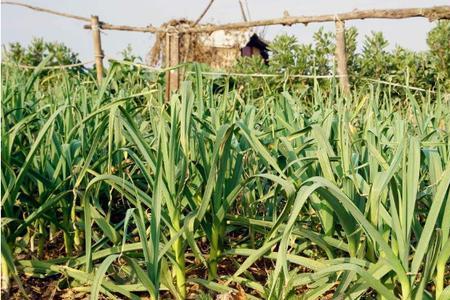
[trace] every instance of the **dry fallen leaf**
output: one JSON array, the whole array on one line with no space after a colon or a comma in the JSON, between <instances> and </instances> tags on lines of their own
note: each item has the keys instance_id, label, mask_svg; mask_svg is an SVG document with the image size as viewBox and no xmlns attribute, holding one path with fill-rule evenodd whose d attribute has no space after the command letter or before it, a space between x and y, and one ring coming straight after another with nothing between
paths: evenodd
<instances>
[{"instance_id":1,"label":"dry fallen leaf","mask_svg":"<svg viewBox=\"0 0 450 300\"><path fill-rule=\"evenodd\" d=\"M238 288L238 292L235 297L234 300L246 300L246 296L245 292L241 286L239 285L236 287Z\"/></svg>"},{"instance_id":2,"label":"dry fallen leaf","mask_svg":"<svg viewBox=\"0 0 450 300\"><path fill-rule=\"evenodd\" d=\"M237 285L237 287L238 291L231 291L226 293L220 294L216 296L216 300L247 300L245 292L241 286L239 285Z\"/></svg>"}]
</instances>

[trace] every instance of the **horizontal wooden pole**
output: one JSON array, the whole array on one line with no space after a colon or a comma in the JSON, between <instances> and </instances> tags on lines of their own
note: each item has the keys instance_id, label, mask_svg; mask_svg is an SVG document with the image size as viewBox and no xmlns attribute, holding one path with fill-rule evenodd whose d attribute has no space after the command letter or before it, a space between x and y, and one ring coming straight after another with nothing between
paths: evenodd
<instances>
[{"instance_id":1,"label":"horizontal wooden pole","mask_svg":"<svg viewBox=\"0 0 450 300\"><path fill-rule=\"evenodd\" d=\"M120 25L113 25L108 23L102 22L100 22L100 28L103 30L127 31L136 32L150 33L167 32L167 29L161 29L157 27L151 25L143 27L136 26ZM91 24L87 24L82 28L91 30Z\"/></svg>"},{"instance_id":2,"label":"horizontal wooden pole","mask_svg":"<svg viewBox=\"0 0 450 300\"><path fill-rule=\"evenodd\" d=\"M257 27L262 26L280 25L289 26L296 24L304 24L326 22L334 22L338 20L342 21L366 19L401 19L419 17L427 18L431 21L442 19L450 19L450 6L435 6L428 8L415 8L393 9L354 10L346 13L321 15L315 16L289 16L273 19L269 19L246 22L239 22L220 25L203 25L194 27L182 28L177 28L177 32L211 32L219 30L228 30ZM141 27L118 25L114 25L106 23L101 23L101 29L108 30L130 31L151 33L164 32L168 31L164 28L160 28L150 25L145 27ZM90 29L91 25L85 25L84 29Z\"/></svg>"},{"instance_id":3,"label":"horizontal wooden pole","mask_svg":"<svg viewBox=\"0 0 450 300\"><path fill-rule=\"evenodd\" d=\"M239 22L220 25L203 25L194 27L176 28L177 32L211 32L219 30L229 30L264 26L279 25L290 26L296 24L304 24L326 22L330 22L338 20L343 21L365 19L400 19L418 17L423 17L432 21L442 19L450 19L450 6L437 6L426 8L381 9L361 10L354 10L350 12L343 13L312 16L286 16L281 18L260 20L247 22ZM150 25L144 27L123 25L117 25L101 22L100 25L103 30L131 31L137 32L152 33L174 31L174 29L160 28ZM25 7L36 11L43 12L82 21L90 22L90 18L60 12L23 3L12 1L3 1L0 3ZM86 29L91 29L91 24L83 26Z\"/></svg>"}]
</instances>

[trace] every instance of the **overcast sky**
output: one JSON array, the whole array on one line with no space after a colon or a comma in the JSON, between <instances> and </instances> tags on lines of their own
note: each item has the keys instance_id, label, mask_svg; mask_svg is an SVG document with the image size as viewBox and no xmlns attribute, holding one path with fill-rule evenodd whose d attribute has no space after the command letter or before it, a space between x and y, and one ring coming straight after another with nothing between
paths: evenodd
<instances>
[{"instance_id":1,"label":"overcast sky","mask_svg":"<svg viewBox=\"0 0 450 300\"><path fill-rule=\"evenodd\" d=\"M26 3L82 16L99 15L100 20L114 24L143 26L151 24L159 25L173 18L181 18L196 19L210 0L89 0L66 0L62 1L38 0L21 0ZM42 37L46 40L63 42L79 54L82 61L92 60L93 53L90 31L82 29L83 22L32 11L25 8L1 4L1 37L2 45L17 41L27 45L33 37ZM311 15L344 12L356 9L413 7L429 7L435 5L448 5L450 0L290 0L247 0L251 20L281 17L284 11L288 11L291 16L300 15ZM372 31L382 31L390 42L391 46L400 45L409 49L420 50L426 49L426 34L432 28L433 24L422 18L401 20L371 20L347 22L347 26L357 26L360 35L359 39ZM154 42L152 34L126 32L108 31L102 34L102 41L105 54L110 57L119 57L121 52L129 43L136 54L145 57ZM310 42L315 31L322 26L330 30L334 30L334 24L330 23L298 25L290 27L274 26L257 29L268 41L278 34L285 33L296 35L300 42ZM221 23L242 21L238 0L216 0L202 22Z\"/></svg>"}]
</instances>

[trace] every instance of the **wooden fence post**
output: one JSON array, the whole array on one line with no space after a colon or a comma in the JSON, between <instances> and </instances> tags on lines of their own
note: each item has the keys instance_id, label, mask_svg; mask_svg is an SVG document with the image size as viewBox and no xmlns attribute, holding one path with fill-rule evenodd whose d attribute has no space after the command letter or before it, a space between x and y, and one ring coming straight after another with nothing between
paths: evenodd
<instances>
[{"instance_id":1,"label":"wooden fence post","mask_svg":"<svg viewBox=\"0 0 450 300\"><path fill-rule=\"evenodd\" d=\"M96 66L97 80L99 84L102 80L103 76L103 60L104 56L101 44L100 27L99 20L98 16L91 16L91 26L93 37L94 53Z\"/></svg>"},{"instance_id":2,"label":"wooden fence post","mask_svg":"<svg viewBox=\"0 0 450 300\"><path fill-rule=\"evenodd\" d=\"M339 76L340 87L344 94L349 95L350 93L350 87L347 68L347 60L345 40L345 26L344 22L340 20L335 20L336 32L336 54L335 52L337 63L337 72Z\"/></svg>"},{"instance_id":3,"label":"wooden fence post","mask_svg":"<svg viewBox=\"0 0 450 300\"><path fill-rule=\"evenodd\" d=\"M165 53L165 67L168 68L177 66L179 63L179 36L178 32L166 32ZM166 101L168 102L172 93L173 92L178 90L180 77L179 69L173 69L166 72Z\"/></svg>"}]
</instances>

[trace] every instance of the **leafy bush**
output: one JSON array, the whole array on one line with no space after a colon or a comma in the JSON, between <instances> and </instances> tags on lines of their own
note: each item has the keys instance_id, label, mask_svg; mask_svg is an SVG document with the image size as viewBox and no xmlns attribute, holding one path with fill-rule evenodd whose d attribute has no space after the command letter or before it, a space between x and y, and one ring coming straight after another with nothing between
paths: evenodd
<instances>
[{"instance_id":1,"label":"leafy bush","mask_svg":"<svg viewBox=\"0 0 450 300\"><path fill-rule=\"evenodd\" d=\"M428 36L427 42L430 49L430 63L433 70L436 70L435 77L434 77L436 81L446 81L445 86L450 89L450 21L440 21L435 28L431 30Z\"/></svg>"}]
</instances>

